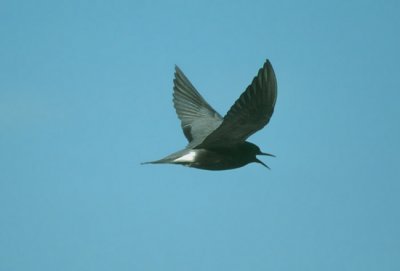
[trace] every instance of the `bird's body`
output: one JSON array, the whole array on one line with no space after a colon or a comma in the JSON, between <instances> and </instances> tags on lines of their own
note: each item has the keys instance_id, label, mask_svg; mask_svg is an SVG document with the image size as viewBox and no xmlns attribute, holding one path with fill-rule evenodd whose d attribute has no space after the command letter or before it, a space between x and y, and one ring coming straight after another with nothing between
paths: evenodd
<instances>
[{"instance_id":1,"label":"bird's body","mask_svg":"<svg viewBox=\"0 0 400 271\"><path fill-rule=\"evenodd\" d=\"M264 127L269 121L274 109L277 95L277 87L275 74L268 59L252 82L223 118L205 101L178 67L176 69L174 84L174 106L179 117L184 134L189 142L188 146L184 149L159 160L145 163L158 164L163 163L178 164L208 170L222 170L238 168L252 162L256 162L269 167L261 161L257 159L256 155L273 155L261 152L258 146L246 141L249 136Z\"/></svg>"},{"instance_id":2,"label":"bird's body","mask_svg":"<svg viewBox=\"0 0 400 271\"><path fill-rule=\"evenodd\" d=\"M168 163L179 164L200 169L215 170L221 170L232 169L244 166L250 162L264 163L257 159L255 155L260 154L257 146L249 142L243 142L229 147L211 148L206 149L204 148L184 149L159 160L151 162L149 162L154 164L163 163ZM262 153L265 155L273 155Z\"/></svg>"}]
</instances>

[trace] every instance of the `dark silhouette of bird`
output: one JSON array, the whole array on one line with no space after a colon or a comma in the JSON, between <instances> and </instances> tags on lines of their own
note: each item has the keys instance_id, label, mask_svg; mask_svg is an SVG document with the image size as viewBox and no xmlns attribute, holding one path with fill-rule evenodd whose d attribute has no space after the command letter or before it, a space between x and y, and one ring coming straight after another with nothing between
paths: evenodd
<instances>
[{"instance_id":1,"label":"dark silhouette of bird","mask_svg":"<svg viewBox=\"0 0 400 271\"><path fill-rule=\"evenodd\" d=\"M252 162L259 163L268 168L266 164L257 158L257 155L275 156L268 153L261 152L260 148L254 144L246 141L248 137L264 127L269 121L273 113L277 95L277 83L274 71L270 62L267 60L251 83L223 118L203 98L180 69L176 65L175 72L173 102L185 136L189 142L186 148L157 161L147 162L142 164L177 164L207 170L222 170L238 168Z\"/></svg>"}]
</instances>

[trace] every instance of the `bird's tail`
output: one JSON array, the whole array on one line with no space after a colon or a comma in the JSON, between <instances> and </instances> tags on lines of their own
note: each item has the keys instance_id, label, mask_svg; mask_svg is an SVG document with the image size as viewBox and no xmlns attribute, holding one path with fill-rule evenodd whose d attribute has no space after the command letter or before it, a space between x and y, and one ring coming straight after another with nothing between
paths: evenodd
<instances>
[{"instance_id":1,"label":"bird's tail","mask_svg":"<svg viewBox=\"0 0 400 271\"><path fill-rule=\"evenodd\" d=\"M152 164L158 164L162 162L154 161L149 161L147 162L142 162L139 164L143 165Z\"/></svg>"},{"instance_id":2,"label":"bird's tail","mask_svg":"<svg viewBox=\"0 0 400 271\"><path fill-rule=\"evenodd\" d=\"M151 161L143 162L139 163L142 165L151 164L162 164L167 163L169 162L165 160L167 159L159 159L161 160Z\"/></svg>"}]
</instances>

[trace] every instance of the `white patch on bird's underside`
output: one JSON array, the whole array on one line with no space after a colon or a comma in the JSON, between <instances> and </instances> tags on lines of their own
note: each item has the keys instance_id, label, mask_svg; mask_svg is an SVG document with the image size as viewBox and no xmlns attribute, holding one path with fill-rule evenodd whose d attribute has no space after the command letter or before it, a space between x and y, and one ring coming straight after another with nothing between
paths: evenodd
<instances>
[{"instance_id":1,"label":"white patch on bird's underside","mask_svg":"<svg viewBox=\"0 0 400 271\"><path fill-rule=\"evenodd\" d=\"M195 156L196 156L196 152L193 151L189 152L189 153L182 156L172 161L177 162L194 162Z\"/></svg>"}]
</instances>

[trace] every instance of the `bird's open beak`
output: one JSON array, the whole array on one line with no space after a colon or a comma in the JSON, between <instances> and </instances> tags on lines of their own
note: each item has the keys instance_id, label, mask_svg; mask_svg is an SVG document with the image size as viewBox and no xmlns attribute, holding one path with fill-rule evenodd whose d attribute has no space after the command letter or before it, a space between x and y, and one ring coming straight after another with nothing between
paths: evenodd
<instances>
[{"instance_id":1,"label":"bird's open beak","mask_svg":"<svg viewBox=\"0 0 400 271\"><path fill-rule=\"evenodd\" d=\"M270 167L260 160L256 158L255 161L256 162L261 164L267 168L270 169Z\"/></svg>"},{"instance_id":2,"label":"bird's open beak","mask_svg":"<svg viewBox=\"0 0 400 271\"><path fill-rule=\"evenodd\" d=\"M260 152L260 153L256 155L263 155L267 156L276 157L275 155L267 153Z\"/></svg>"},{"instance_id":3,"label":"bird's open beak","mask_svg":"<svg viewBox=\"0 0 400 271\"><path fill-rule=\"evenodd\" d=\"M270 167L260 160L256 158L255 157L255 162L259 163L266 167L266 168L270 169ZM267 153L266 153L261 152L256 155L263 155L268 156L275 157L275 155Z\"/></svg>"}]
</instances>

